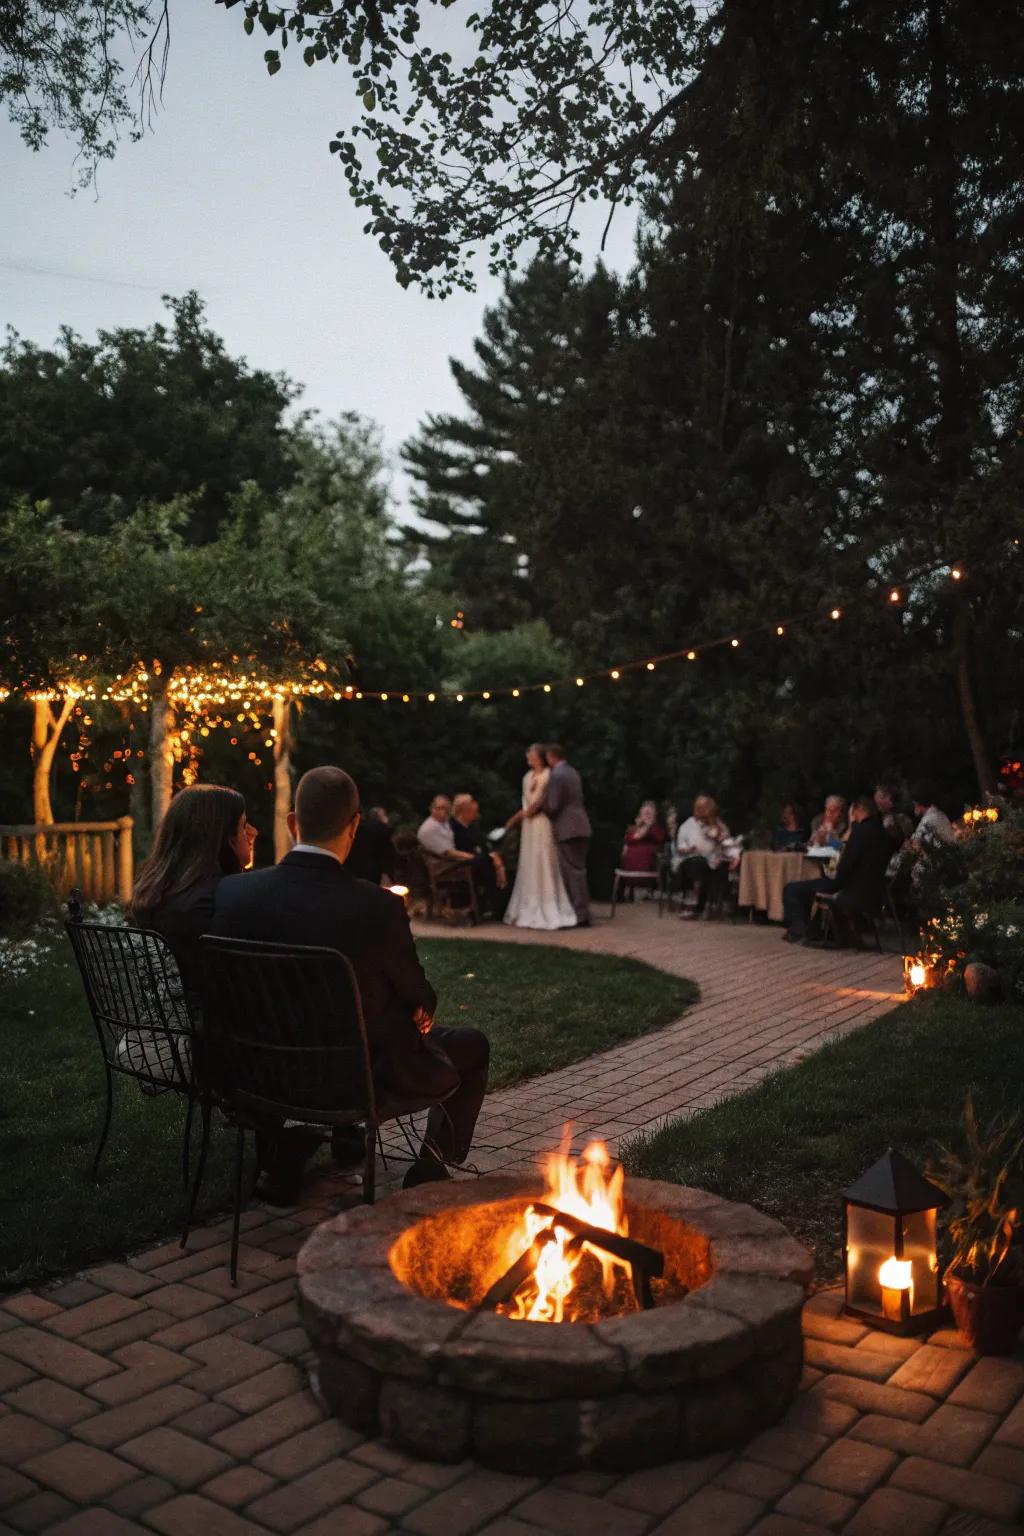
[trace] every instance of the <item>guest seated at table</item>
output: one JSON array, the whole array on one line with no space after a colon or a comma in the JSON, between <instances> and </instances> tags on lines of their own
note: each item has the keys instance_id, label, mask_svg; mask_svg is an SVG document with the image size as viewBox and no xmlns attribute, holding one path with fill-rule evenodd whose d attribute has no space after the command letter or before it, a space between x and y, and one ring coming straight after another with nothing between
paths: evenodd
<instances>
[{"instance_id":1,"label":"guest seated at table","mask_svg":"<svg viewBox=\"0 0 1024 1536\"><path fill-rule=\"evenodd\" d=\"M667 840L667 833L659 823L656 803L652 800L645 800L634 821L625 831L619 868L631 873L653 873L657 868L659 856Z\"/></svg>"},{"instance_id":2,"label":"guest seated at table","mask_svg":"<svg viewBox=\"0 0 1024 1536\"><path fill-rule=\"evenodd\" d=\"M912 792L912 797L915 815L918 819L911 836L911 847L918 852L925 850L928 844L950 844L956 840L954 829L948 816L937 804L937 792L933 785L926 782L916 786Z\"/></svg>"},{"instance_id":3,"label":"guest seated at table","mask_svg":"<svg viewBox=\"0 0 1024 1536\"><path fill-rule=\"evenodd\" d=\"M373 806L361 819L347 864L354 877L367 880L376 885L393 881L396 862L396 854L393 841L393 832L385 809Z\"/></svg>"},{"instance_id":4,"label":"guest seated at table","mask_svg":"<svg viewBox=\"0 0 1024 1536\"><path fill-rule=\"evenodd\" d=\"M823 876L789 883L783 889L783 910L786 929L783 938L789 942L815 942L808 938L809 917L816 897L823 894L835 894L834 910L843 913L873 911L880 903L886 867L891 856L892 846L871 796L857 797L850 811L850 835L839 859L834 877Z\"/></svg>"},{"instance_id":5,"label":"guest seated at table","mask_svg":"<svg viewBox=\"0 0 1024 1536\"><path fill-rule=\"evenodd\" d=\"M812 819L809 845L813 847L832 847L838 850L842 847L848 830L847 801L842 795L832 794L826 798L824 810Z\"/></svg>"},{"instance_id":6,"label":"guest seated at table","mask_svg":"<svg viewBox=\"0 0 1024 1536\"><path fill-rule=\"evenodd\" d=\"M480 806L478 801L469 793L459 793L453 799L450 823L456 852L469 855L472 861L473 878L483 899L482 905L491 916L500 917L505 904L504 894L507 890L507 875L501 855L488 849L480 821Z\"/></svg>"},{"instance_id":7,"label":"guest seated at table","mask_svg":"<svg viewBox=\"0 0 1024 1536\"><path fill-rule=\"evenodd\" d=\"M217 887L225 876L251 869L257 830L248 823L244 796L231 788L199 783L182 789L173 797L161 823L152 852L139 868L128 913L131 923L160 933L166 940L177 961L185 991L191 1002L199 997L200 936L209 930Z\"/></svg>"},{"instance_id":8,"label":"guest seated at table","mask_svg":"<svg viewBox=\"0 0 1024 1536\"><path fill-rule=\"evenodd\" d=\"M232 937L328 947L349 957L359 984L375 1083L383 1094L407 1098L445 1098L444 1106L430 1110L424 1141L405 1178L405 1187L450 1176L445 1163L465 1161L488 1080L488 1039L476 1028L440 1028L432 1023L438 1000L420 964L403 901L389 892L352 877L345 866L359 822L358 789L342 769L325 766L310 770L300 779L289 824L295 847L278 865L243 878L228 878L217 889L212 932ZM276 1204L292 1204L298 1196L304 1164L320 1141L304 1128L280 1128L269 1135L266 1198ZM350 1164L362 1159L362 1134L334 1133L336 1160Z\"/></svg>"},{"instance_id":9,"label":"guest seated at table","mask_svg":"<svg viewBox=\"0 0 1024 1536\"><path fill-rule=\"evenodd\" d=\"M808 839L808 830L794 803L786 802L781 809L778 826L773 830L771 840L771 850L777 852L787 852L798 851L806 846Z\"/></svg>"},{"instance_id":10,"label":"guest seated at table","mask_svg":"<svg viewBox=\"0 0 1024 1536\"><path fill-rule=\"evenodd\" d=\"M683 909L682 917L691 919L701 915L709 899L720 899L726 892L729 870L738 866L739 856L730 845L730 832L720 817L716 801L708 795L699 795L694 802L693 814L682 823L677 833L676 846L680 861L676 874L676 887L684 892L695 891L694 904Z\"/></svg>"},{"instance_id":11,"label":"guest seated at table","mask_svg":"<svg viewBox=\"0 0 1024 1536\"><path fill-rule=\"evenodd\" d=\"M896 850L899 850L913 833L914 827L913 820L904 812L899 809L900 796L898 788L893 783L883 782L876 787L873 798L884 828L889 836Z\"/></svg>"}]
</instances>

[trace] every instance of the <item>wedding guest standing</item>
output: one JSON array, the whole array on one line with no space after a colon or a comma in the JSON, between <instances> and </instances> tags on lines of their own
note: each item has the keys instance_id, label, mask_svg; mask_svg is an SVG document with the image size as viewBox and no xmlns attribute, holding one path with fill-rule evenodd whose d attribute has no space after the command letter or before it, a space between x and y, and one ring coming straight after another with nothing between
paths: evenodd
<instances>
[{"instance_id":1,"label":"wedding guest standing","mask_svg":"<svg viewBox=\"0 0 1024 1536\"><path fill-rule=\"evenodd\" d=\"M667 834L658 821L656 802L652 800L645 800L632 824L626 829L620 864L621 869L634 873L648 873L656 870L660 853L667 839Z\"/></svg>"}]
</instances>

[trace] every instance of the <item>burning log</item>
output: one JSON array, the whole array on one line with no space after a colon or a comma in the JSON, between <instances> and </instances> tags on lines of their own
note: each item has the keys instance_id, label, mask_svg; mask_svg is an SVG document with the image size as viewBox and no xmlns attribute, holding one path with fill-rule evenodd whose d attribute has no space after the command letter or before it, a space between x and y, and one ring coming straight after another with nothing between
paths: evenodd
<instances>
[{"instance_id":1,"label":"burning log","mask_svg":"<svg viewBox=\"0 0 1024 1536\"><path fill-rule=\"evenodd\" d=\"M533 1208L538 1215L548 1219L549 1224L538 1233L534 1241L490 1288L479 1304L481 1309L495 1309L512 1299L520 1288L534 1275L542 1248L555 1240L554 1227L559 1226L573 1235L567 1251L578 1251L585 1244L629 1266L635 1294L641 1309L650 1310L654 1304L650 1283L651 1277L661 1277L664 1271L664 1258L661 1252L629 1238L592 1225L572 1215L546 1204L535 1202Z\"/></svg>"},{"instance_id":2,"label":"burning log","mask_svg":"<svg viewBox=\"0 0 1024 1536\"><path fill-rule=\"evenodd\" d=\"M542 1248L555 1240L552 1224L538 1233L533 1242L490 1288L480 1302L480 1308L493 1310L511 1300L520 1287L528 1281L535 1272Z\"/></svg>"}]
</instances>

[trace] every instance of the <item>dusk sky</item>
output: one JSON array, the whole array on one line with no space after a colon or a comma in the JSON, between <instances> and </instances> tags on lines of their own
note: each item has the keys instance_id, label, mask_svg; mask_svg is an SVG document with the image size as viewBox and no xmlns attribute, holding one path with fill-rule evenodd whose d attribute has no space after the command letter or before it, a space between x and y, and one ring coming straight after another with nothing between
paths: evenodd
<instances>
[{"instance_id":1,"label":"dusk sky","mask_svg":"<svg viewBox=\"0 0 1024 1536\"><path fill-rule=\"evenodd\" d=\"M499 285L482 269L478 291L438 301L398 286L386 257L360 229L366 213L354 207L329 140L352 113L348 70L323 64L309 71L291 50L273 80L265 73L260 39L244 37L239 13L203 0L172 7L172 49L163 110L144 141L124 144L115 160L100 169L97 198L90 192L67 195L73 183L72 148L58 136L38 155L27 150L4 118L0 128L0 322L41 345L51 345L62 322L91 339L98 328L151 325L162 313L160 295L196 288L207 302L209 323L253 365L285 372L306 386L301 404L329 416L350 408L379 421L395 465L394 490L400 505L407 496L397 461L397 449L427 411L457 408L459 398L449 374L448 357L468 355L485 305L496 297ZM631 260L633 224L628 211L619 211L604 259L623 269ZM594 251L604 214L595 210L589 230Z\"/></svg>"}]
</instances>

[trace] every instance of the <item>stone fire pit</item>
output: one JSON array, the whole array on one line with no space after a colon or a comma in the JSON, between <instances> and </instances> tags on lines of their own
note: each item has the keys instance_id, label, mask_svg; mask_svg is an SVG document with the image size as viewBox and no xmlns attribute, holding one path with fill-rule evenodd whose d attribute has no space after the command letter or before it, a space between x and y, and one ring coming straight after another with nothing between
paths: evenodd
<instances>
[{"instance_id":1,"label":"stone fire pit","mask_svg":"<svg viewBox=\"0 0 1024 1536\"><path fill-rule=\"evenodd\" d=\"M542 1177L492 1175L481 1179L430 1185L343 1213L317 1228L298 1255L300 1308L318 1357L317 1386L330 1411L361 1432L381 1435L416 1457L449 1462L469 1457L504 1470L554 1472L589 1466L627 1470L738 1444L779 1417L797 1389L802 1365L801 1306L813 1265L808 1254L775 1220L704 1192L654 1181L626 1180L625 1203L631 1236L664 1252L665 1276L653 1310L624 1313L595 1323L536 1323L474 1310L470 1274L487 1268L488 1248L545 1191Z\"/></svg>"}]
</instances>

